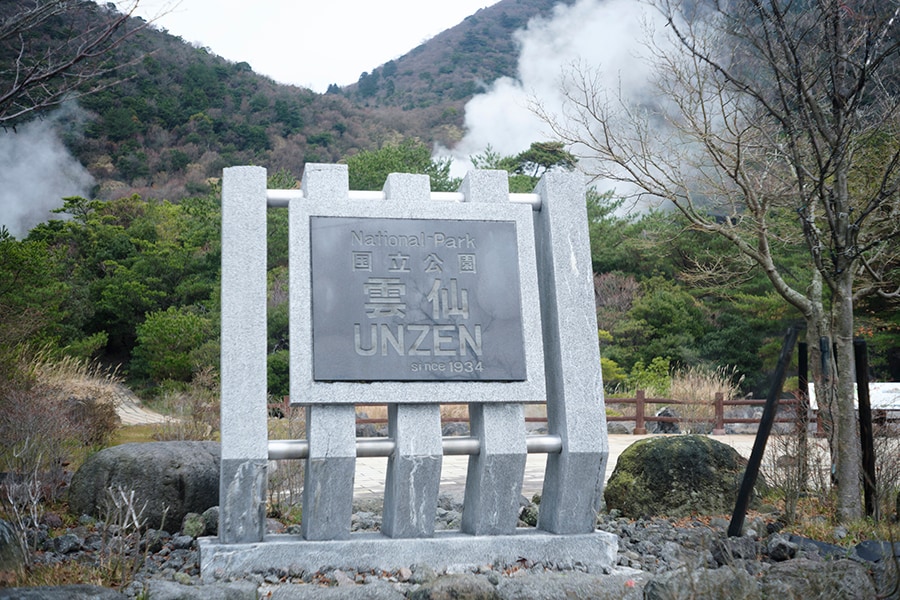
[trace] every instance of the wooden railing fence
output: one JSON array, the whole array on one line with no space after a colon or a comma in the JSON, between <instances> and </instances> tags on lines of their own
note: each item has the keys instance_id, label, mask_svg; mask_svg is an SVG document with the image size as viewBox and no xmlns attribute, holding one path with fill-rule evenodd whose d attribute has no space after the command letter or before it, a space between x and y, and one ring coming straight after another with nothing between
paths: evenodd
<instances>
[{"instance_id":1,"label":"wooden railing fence","mask_svg":"<svg viewBox=\"0 0 900 600\"><path fill-rule=\"evenodd\" d=\"M614 404L636 405L634 414L617 416L607 416L607 422L635 422L634 435L643 435L647 433L646 422L664 422L675 423L691 419L687 417L673 417L650 415L646 414L647 405L710 405L705 401L683 401L661 398L648 398L643 390L636 390L634 398L612 398L607 400L607 405ZM725 424L758 424L760 418L725 417L725 407L750 406L764 407L766 401L762 399L745 399L725 400L723 393L716 393L713 401L714 415L712 421L713 427L712 431L713 435L720 435L725 434ZM797 398L779 399L779 413L775 419L775 423L796 423L796 414L782 414L783 408L800 406L800 402ZM821 424L817 421L817 432L821 430ZM705 421L708 419L692 419Z\"/></svg>"},{"instance_id":2,"label":"wooden railing fence","mask_svg":"<svg viewBox=\"0 0 900 600\"><path fill-rule=\"evenodd\" d=\"M645 391L637 390L634 397L607 399L607 405L634 405L634 413L618 415L607 415L607 422L635 422L633 435L643 435L647 433L647 422L660 422L675 423L689 421L710 421L710 419L699 419L688 416L679 417L657 416L654 409L647 415L648 405L710 405L705 401L682 401L671 399L647 397ZM716 393L712 403L714 414L711 420L713 436L725 434L726 424L759 424L759 416L752 418L726 416L726 408L744 406L763 407L766 401L762 399L743 399L725 400L723 393ZM779 412L775 419L775 423L796 423L796 411L783 411L782 409L801 406L797 397L779 400ZM279 416L287 415L290 409L289 396L283 396L282 401L268 404L270 415ZM387 424L387 418L357 418L357 424ZM815 419L817 436L823 433L821 420L817 414L810 417L811 422ZM467 417L443 417L442 422L469 422ZM533 423L547 422L545 417L526 417L526 422Z\"/></svg>"}]
</instances>

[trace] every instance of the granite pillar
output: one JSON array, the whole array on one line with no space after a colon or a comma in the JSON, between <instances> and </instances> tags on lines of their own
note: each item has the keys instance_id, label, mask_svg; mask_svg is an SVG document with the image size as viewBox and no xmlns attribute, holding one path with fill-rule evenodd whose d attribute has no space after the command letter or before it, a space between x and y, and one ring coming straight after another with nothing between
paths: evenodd
<instances>
[{"instance_id":1,"label":"granite pillar","mask_svg":"<svg viewBox=\"0 0 900 600\"><path fill-rule=\"evenodd\" d=\"M443 451L441 440L440 406L435 404L403 405L389 405L389 435L396 444L395 452L389 457L386 475L382 530L386 536L394 538L414 538L431 537L434 533L434 522L438 499Z\"/></svg>"},{"instance_id":2,"label":"granite pillar","mask_svg":"<svg viewBox=\"0 0 900 600\"><path fill-rule=\"evenodd\" d=\"M221 380L221 454L219 540L223 543L260 542L265 532L266 473L267 459L267 357L266 301L267 293L266 270L266 170L259 167L233 167L224 170L222 191Z\"/></svg>"},{"instance_id":3,"label":"granite pillar","mask_svg":"<svg viewBox=\"0 0 900 600\"><path fill-rule=\"evenodd\" d=\"M544 175L535 190L541 197L541 210L534 214L543 332L548 424L549 433L559 435L562 441L562 452L548 455L538 525L543 530L560 535L593 532L602 494L603 477L608 456L608 445L592 280L592 268L583 176L573 173L549 172Z\"/></svg>"}]
</instances>

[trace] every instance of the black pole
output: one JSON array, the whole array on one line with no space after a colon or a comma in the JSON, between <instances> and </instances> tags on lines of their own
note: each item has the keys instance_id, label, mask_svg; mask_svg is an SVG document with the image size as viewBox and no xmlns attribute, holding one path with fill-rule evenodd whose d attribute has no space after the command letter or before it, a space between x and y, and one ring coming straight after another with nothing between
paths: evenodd
<instances>
[{"instance_id":1,"label":"black pole","mask_svg":"<svg viewBox=\"0 0 900 600\"><path fill-rule=\"evenodd\" d=\"M799 392L798 421L801 425L804 436L808 435L809 411L810 404L809 399L808 357L808 347L806 342L800 342L798 345L798 382Z\"/></svg>"},{"instance_id":2,"label":"black pole","mask_svg":"<svg viewBox=\"0 0 900 600\"><path fill-rule=\"evenodd\" d=\"M798 345L798 398L799 404L797 408L797 450L799 491L804 491L808 489L809 477L809 438L810 409L808 365L808 344L801 341Z\"/></svg>"},{"instance_id":3,"label":"black pole","mask_svg":"<svg viewBox=\"0 0 900 600\"><path fill-rule=\"evenodd\" d=\"M773 425L777 410L779 397L785 380L787 370L798 335L798 326L790 326L786 334L784 344L778 362L773 383L766 401L763 413L751 453L738 494L732 518L728 530L728 536L740 536L747 510L756 482L767 441Z\"/></svg>"},{"instance_id":4,"label":"black pole","mask_svg":"<svg viewBox=\"0 0 900 600\"><path fill-rule=\"evenodd\" d=\"M869 393L867 346L864 340L853 340L859 410L859 424L862 455L864 498L866 516L873 516L877 521L879 517L876 499L876 476L871 407Z\"/></svg>"},{"instance_id":5,"label":"black pole","mask_svg":"<svg viewBox=\"0 0 900 600\"><path fill-rule=\"evenodd\" d=\"M820 353L821 367L823 382L826 386L831 384L831 351L832 346L828 337L820 337Z\"/></svg>"},{"instance_id":6,"label":"black pole","mask_svg":"<svg viewBox=\"0 0 900 600\"><path fill-rule=\"evenodd\" d=\"M806 397L808 403L808 386L809 382L808 375L808 347L806 342L800 342L798 345L798 384L802 395Z\"/></svg>"}]
</instances>

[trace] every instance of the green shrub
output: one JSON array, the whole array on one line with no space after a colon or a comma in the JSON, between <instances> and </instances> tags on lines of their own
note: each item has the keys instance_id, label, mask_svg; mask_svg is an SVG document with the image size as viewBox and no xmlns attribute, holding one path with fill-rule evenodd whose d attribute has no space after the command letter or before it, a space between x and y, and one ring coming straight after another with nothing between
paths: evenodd
<instances>
[{"instance_id":1,"label":"green shrub","mask_svg":"<svg viewBox=\"0 0 900 600\"><path fill-rule=\"evenodd\" d=\"M268 394L279 398L290 393L289 386L289 350L279 350L268 355L267 360L267 372Z\"/></svg>"},{"instance_id":2,"label":"green shrub","mask_svg":"<svg viewBox=\"0 0 900 600\"><path fill-rule=\"evenodd\" d=\"M669 389L671 382L669 371L670 367L670 362L668 358L658 357L654 357L649 365L645 365L640 359L634 364L628 377L628 388L632 390L645 390L652 396L667 397L669 393Z\"/></svg>"},{"instance_id":3,"label":"green shrub","mask_svg":"<svg viewBox=\"0 0 900 600\"><path fill-rule=\"evenodd\" d=\"M150 312L143 323L137 327L137 338L132 365L132 374L145 376L158 382L163 380L190 381L195 368L192 356L194 351L207 341L210 335L210 322L208 318L193 311L191 307L170 307L164 311Z\"/></svg>"}]
</instances>

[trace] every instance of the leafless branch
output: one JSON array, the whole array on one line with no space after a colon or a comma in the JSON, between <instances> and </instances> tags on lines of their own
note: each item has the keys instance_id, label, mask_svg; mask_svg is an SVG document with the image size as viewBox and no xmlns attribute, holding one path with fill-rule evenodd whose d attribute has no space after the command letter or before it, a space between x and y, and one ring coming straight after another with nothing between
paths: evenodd
<instances>
[{"instance_id":1,"label":"leafless branch","mask_svg":"<svg viewBox=\"0 0 900 600\"><path fill-rule=\"evenodd\" d=\"M111 57L128 40L148 26L148 22L132 17L140 0L130 0L123 12L84 0L6 0L0 8L0 75L0 127L11 127L26 117L70 99L101 91L120 82L113 74L141 60L142 56L116 63Z\"/></svg>"}]
</instances>

